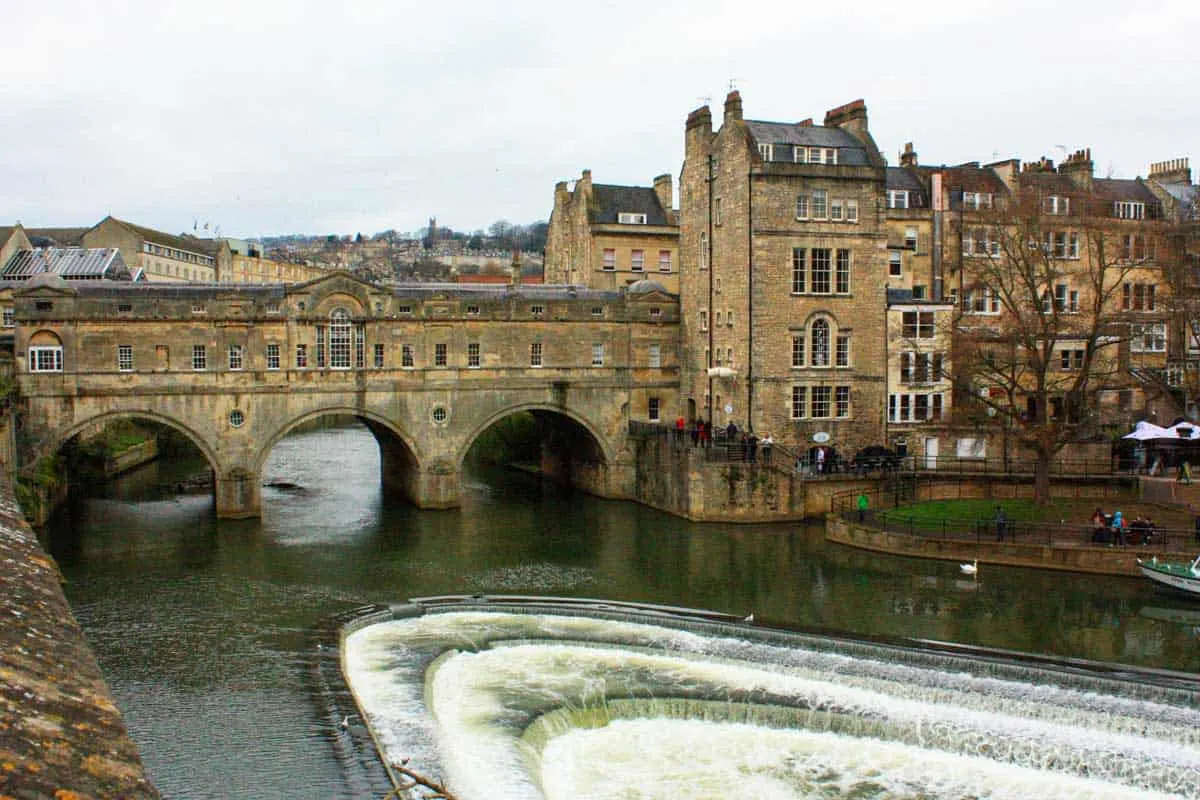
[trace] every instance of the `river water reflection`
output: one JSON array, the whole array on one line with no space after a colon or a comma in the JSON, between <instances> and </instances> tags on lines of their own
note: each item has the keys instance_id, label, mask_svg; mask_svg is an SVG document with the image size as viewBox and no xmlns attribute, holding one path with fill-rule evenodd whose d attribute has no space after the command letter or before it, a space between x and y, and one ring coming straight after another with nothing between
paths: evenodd
<instances>
[{"instance_id":1,"label":"river water reflection","mask_svg":"<svg viewBox=\"0 0 1200 800\"><path fill-rule=\"evenodd\" d=\"M955 564L885 557L824 544L819 525L697 525L639 506L562 490L517 473L489 472L469 477L461 510L429 513L385 502L379 488L379 451L366 428L350 426L300 434L281 441L267 463L264 479L295 483L299 489L264 489L264 518L242 522L216 521L208 495L177 495L167 489L197 464L156 464L128 476L60 514L46 534L47 544L63 566L68 596L91 641L155 782L169 798L285 798L378 797L380 788L338 756L336 728L323 712L306 677L309 634L324 618L357 605L445 593L504 592L588 596L750 613L762 622L931 639L1200 672L1200 606L1164 596L1135 579L1101 578L1027 570L982 567L977 581L962 579Z\"/></svg>"}]
</instances>

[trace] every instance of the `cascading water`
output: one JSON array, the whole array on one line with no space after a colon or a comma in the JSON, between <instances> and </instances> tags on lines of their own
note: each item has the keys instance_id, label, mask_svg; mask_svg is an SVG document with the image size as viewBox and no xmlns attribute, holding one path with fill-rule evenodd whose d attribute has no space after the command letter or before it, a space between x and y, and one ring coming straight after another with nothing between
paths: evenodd
<instances>
[{"instance_id":1,"label":"cascading water","mask_svg":"<svg viewBox=\"0 0 1200 800\"><path fill-rule=\"evenodd\" d=\"M932 651L754 629L648 614L543 607L466 610L436 604L408 610L413 616L370 625L346 637L346 676L387 759L442 777L460 798L692 798L736 796L761 798L850 797L857 798L1200 797L1200 691L1175 675L1104 675L1081 669L1038 667L1000 658L976 659Z\"/></svg>"}]
</instances>

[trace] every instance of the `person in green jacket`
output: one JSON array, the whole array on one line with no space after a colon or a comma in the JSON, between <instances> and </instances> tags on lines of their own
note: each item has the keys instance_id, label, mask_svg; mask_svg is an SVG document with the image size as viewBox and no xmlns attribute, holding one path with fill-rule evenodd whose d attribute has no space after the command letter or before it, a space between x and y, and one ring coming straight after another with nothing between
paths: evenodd
<instances>
[{"instance_id":1,"label":"person in green jacket","mask_svg":"<svg viewBox=\"0 0 1200 800\"><path fill-rule=\"evenodd\" d=\"M858 519L860 522L864 521L866 511L867 511L869 502L865 493L858 495L857 502Z\"/></svg>"}]
</instances>

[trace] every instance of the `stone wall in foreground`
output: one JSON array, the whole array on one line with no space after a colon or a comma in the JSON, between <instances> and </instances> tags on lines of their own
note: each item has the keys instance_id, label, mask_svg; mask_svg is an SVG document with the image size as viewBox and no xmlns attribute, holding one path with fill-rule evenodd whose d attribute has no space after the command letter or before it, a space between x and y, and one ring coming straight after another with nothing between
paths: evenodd
<instances>
[{"instance_id":1,"label":"stone wall in foreground","mask_svg":"<svg viewBox=\"0 0 1200 800\"><path fill-rule=\"evenodd\" d=\"M61 590L59 568L44 551L23 516L6 478L0 478L0 797L81 800L85 798L156 798L160 796L149 780L93 654Z\"/></svg>"}]
</instances>

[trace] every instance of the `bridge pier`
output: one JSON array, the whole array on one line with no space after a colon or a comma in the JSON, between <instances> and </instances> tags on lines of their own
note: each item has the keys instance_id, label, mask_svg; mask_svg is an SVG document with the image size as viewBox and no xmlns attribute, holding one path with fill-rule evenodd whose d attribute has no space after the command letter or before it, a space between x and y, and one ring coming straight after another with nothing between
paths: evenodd
<instances>
[{"instance_id":1,"label":"bridge pier","mask_svg":"<svg viewBox=\"0 0 1200 800\"><path fill-rule=\"evenodd\" d=\"M233 519L251 518L261 516L261 479L259 474L242 468L235 468L224 474L215 471L214 480L214 488L216 511L218 518Z\"/></svg>"}]
</instances>

